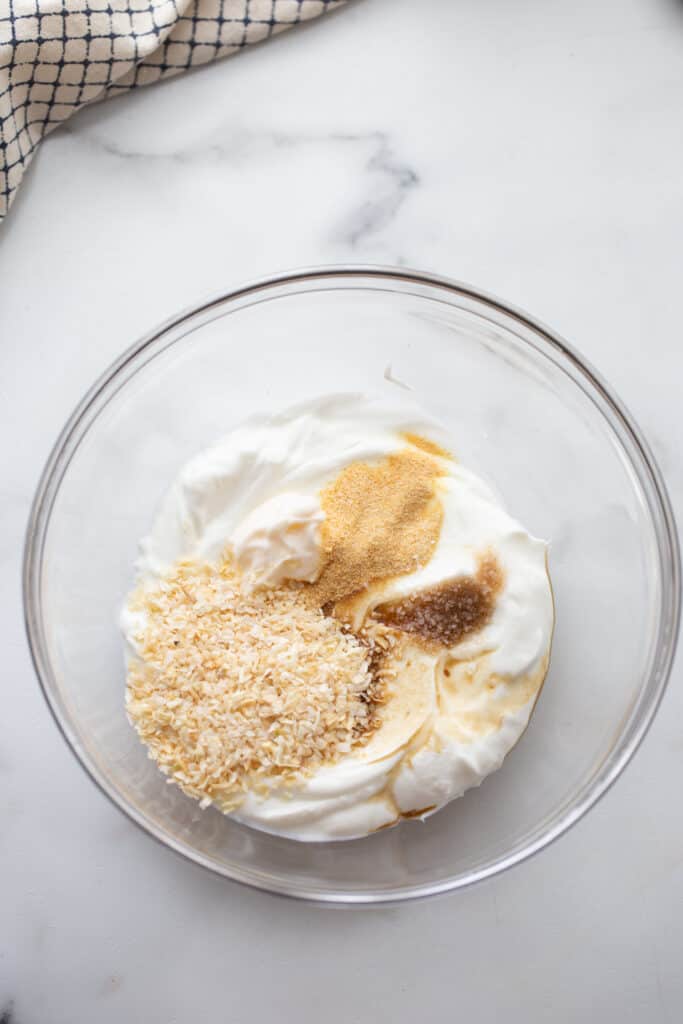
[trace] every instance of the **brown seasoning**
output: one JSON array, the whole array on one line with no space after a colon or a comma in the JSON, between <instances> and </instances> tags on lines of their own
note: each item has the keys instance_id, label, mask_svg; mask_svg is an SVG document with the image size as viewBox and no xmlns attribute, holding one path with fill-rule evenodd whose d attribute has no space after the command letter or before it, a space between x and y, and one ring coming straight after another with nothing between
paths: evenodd
<instances>
[{"instance_id":1,"label":"brown seasoning","mask_svg":"<svg viewBox=\"0 0 683 1024\"><path fill-rule=\"evenodd\" d=\"M375 610L375 617L385 625L416 635L427 642L452 647L461 642L464 638L481 629L490 621L495 605L495 600L503 581L502 571L494 556L488 553L480 558L476 575L459 577L445 581L406 598L381 604Z\"/></svg>"}]
</instances>

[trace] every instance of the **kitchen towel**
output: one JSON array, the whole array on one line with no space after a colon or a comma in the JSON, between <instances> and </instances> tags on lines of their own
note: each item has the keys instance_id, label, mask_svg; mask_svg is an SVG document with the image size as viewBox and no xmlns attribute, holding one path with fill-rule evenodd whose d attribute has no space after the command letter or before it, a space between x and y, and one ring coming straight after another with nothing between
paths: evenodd
<instances>
[{"instance_id":1,"label":"kitchen towel","mask_svg":"<svg viewBox=\"0 0 683 1024\"><path fill-rule=\"evenodd\" d=\"M231 54L301 22L312 19L341 4L345 0L0 0L0 221L6 213L40 140L84 105L175 74Z\"/></svg>"}]
</instances>

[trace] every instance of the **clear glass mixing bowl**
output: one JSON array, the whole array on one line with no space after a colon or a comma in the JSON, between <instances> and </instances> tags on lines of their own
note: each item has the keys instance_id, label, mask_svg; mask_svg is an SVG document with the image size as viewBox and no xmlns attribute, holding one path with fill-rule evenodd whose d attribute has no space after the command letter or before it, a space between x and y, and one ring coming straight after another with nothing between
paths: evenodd
<instances>
[{"instance_id":1,"label":"clear glass mixing bowl","mask_svg":"<svg viewBox=\"0 0 683 1024\"><path fill-rule=\"evenodd\" d=\"M88 774L131 819L170 848L226 877L281 894L338 903L379 903L454 890L507 868L545 846L576 822L621 773L648 728L664 690L675 646L679 608L679 557L672 513L658 469L636 426L606 386L569 346L531 318L462 285L399 269L346 267L297 272L248 285L180 314L132 347L91 389L64 428L43 473L30 518L25 559L25 610L30 647L45 696L63 734ZM536 535L549 539L557 621L551 669L530 726L499 772L424 823L409 822L361 841L303 845L250 830L198 805L164 781L124 716L124 668L117 613L130 584L138 539L147 532L160 497L185 461L255 410L279 408L323 392L394 389L387 376L408 384L427 411L447 424L460 460L496 483L512 512Z\"/></svg>"}]
</instances>

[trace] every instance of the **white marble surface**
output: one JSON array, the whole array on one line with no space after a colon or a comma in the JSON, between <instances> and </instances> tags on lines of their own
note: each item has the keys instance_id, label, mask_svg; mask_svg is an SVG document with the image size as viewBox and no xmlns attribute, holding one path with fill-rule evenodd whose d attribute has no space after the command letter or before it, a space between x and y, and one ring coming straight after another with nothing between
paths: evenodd
<instances>
[{"instance_id":1,"label":"white marble surface","mask_svg":"<svg viewBox=\"0 0 683 1024\"><path fill-rule=\"evenodd\" d=\"M68 751L46 710L30 666L21 622L20 551L29 501L44 459L64 419L92 379L132 340L178 308L238 281L286 267L332 261L401 262L467 280L530 310L577 344L630 406L657 452L680 517L683 513L680 303L683 224L683 4L669 0L577 0L573 5L552 0L360 0L344 11L225 63L84 113L44 143L0 237L0 428L3 440L0 485L0 609L4 623L3 710L0 746L0 1020L5 1024L168 1024L189 1020L339 1022L438 1020L456 1013L480 1021L680 1021L683 1010L683 821L680 797L683 707L680 664L654 726L633 764L597 809L551 849L505 876L453 897L396 909L339 913L278 900L221 881L178 859L135 829L96 791Z\"/></svg>"}]
</instances>

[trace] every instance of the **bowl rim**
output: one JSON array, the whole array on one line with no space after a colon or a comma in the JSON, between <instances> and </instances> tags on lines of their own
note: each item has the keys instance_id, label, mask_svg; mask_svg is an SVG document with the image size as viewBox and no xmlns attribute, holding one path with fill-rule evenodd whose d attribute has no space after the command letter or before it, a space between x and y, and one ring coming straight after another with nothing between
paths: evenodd
<instances>
[{"instance_id":1,"label":"bowl rim","mask_svg":"<svg viewBox=\"0 0 683 1024\"><path fill-rule=\"evenodd\" d=\"M42 471L31 506L25 536L22 576L24 623L32 662L44 697L61 734L88 776L116 807L148 835L186 859L219 876L262 891L325 905L389 905L459 890L499 874L539 853L575 825L608 791L632 759L650 728L666 688L674 659L680 623L681 571L679 543L673 510L660 469L634 418L589 362L558 334L534 317L487 292L441 275L388 265L343 264L299 268L256 279L210 297L179 312L131 345L104 371L80 400L56 439ZM126 382L128 369L135 373L141 356L167 333L192 318L214 308L267 290L335 279L372 279L432 287L480 304L532 331L560 361L576 386L582 385L621 444L644 493L657 540L662 598L655 655L639 695L637 719L629 716L616 743L621 746L553 825L522 848L468 874L436 882L385 890L324 892L297 884L272 884L239 870L230 870L160 831L130 806L90 758L52 692L49 680L53 676L42 628L40 585L44 550L52 508L65 473L83 437L106 404Z\"/></svg>"}]
</instances>

